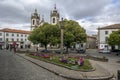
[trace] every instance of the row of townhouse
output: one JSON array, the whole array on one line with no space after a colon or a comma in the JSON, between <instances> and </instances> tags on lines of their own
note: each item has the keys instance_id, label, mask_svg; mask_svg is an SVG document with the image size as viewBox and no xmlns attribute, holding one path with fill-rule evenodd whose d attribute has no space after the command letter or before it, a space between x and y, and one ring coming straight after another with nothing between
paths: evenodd
<instances>
[{"instance_id":1,"label":"row of townhouse","mask_svg":"<svg viewBox=\"0 0 120 80\"><path fill-rule=\"evenodd\" d=\"M14 41L16 43L18 48L27 48L31 46L32 48L33 46L33 45L28 39L28 37L30 33L30 31L20 30L15 29L3 28L5 29L1 29L0 32L0 48L3 48L10 47L11 44L14 44ZM92 36L87 36L87 40L86 45L87 43L86 47L89 48L95 48L96 44L95 45L96 39L96 38Z\"/></svg>"},{"instance_id":2,"label":"row of townhouse","mask_svg":"<svg viewBox=\"0 0 120 80\"><path fill-rule=\"evenodd\" d=\"M28 37L30 33L30 31L20 30L5 28L3 29L1 29L0 32L0 48L3 48L10 47L11 44L16 43L17 47L20 48L28 48L30 45L30 40L29 42Z\"/></svg>"},{"instance_id":3,"label":"row of townhouse","mask_svg":"<svg viewBox=\"0 0 120 80\"><path fill-rule=\"evenodd\" d=\"M108 38L111 33L120 29L120 24L115 24L107 26L100 28L98 28L98 49L109 49L110 50L116 47L117 49L118 47L118 45L114 46L110 46L107 42Z\"/></svg>"}]
</instances>

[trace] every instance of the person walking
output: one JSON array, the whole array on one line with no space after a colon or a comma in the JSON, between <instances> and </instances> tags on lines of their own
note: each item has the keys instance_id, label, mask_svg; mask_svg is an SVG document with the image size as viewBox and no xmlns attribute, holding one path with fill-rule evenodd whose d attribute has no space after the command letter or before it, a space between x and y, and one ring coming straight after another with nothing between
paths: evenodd
<instances>
[{"instance_id":1,"label":"person walking","mask_svg":"<svg viewBox=\"0 0 120 80\"><path fill-rule=\"evenodd\" d=\"M10 51L12 51L12 45L10 43Z\"/></svg>"},{"instance_id":2,"label":"person walking","mask_svg":"<svg viewBox=\"0 0 120 80\"><path fill-rule=\"evenodd\" d=\"M38 47L36 47L36 51L38 52Z\"/></svg>"}]
</instances>

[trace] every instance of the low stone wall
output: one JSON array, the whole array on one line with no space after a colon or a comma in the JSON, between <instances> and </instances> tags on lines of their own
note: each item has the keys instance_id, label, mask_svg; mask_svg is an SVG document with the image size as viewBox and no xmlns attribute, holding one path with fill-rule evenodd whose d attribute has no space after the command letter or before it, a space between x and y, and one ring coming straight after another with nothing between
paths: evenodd
<instances>
[{"instance_id":1,"label":"low stone wall","mask_svg":"<svg viewBox=\"0 0 120 80\"><path fill-rule=\"evenodd\" d=\"M88 55L86 56L85 57L85 58L98 61L107 62L108 62L108 59L107 58L103 56L104 57L99 57Z\"/></svg>"},{"instance_id":2,"label":"low stone wall","mask_svg":"<svg viewBox=\"0 0 120 80\"><path fill-rule=\"evenodd\" d=\"M15 52L20 53L34 53L28 50L18 50Z\"/></svg>"},{"instance_id":3,"label":"low stone wall","mask_svg":"<svg viewBox=\"0 0 120 80\"><path fill-rule=\"evenodd\" d=\"M76 58L82 57L86 59L89 59L97 61L108 62L108 59L107 58L103 56L104 57L100 57L88 55L80 55L82 56L78 55L73 55L69 54L65 56L72 57L78 57Z\"/></svg>"}]
</instances>

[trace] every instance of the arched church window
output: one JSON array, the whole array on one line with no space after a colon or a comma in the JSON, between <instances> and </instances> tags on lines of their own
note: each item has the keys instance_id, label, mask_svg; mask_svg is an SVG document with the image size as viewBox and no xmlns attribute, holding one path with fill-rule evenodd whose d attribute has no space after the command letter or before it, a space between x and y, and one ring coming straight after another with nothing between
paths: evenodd
<instances>
[{"instance_id":1,"label":"arched church window","mask_svg":"<svg viewBox=\"0 0 120 80\"><path fill-rule=\"evenodd\" d=\"M55 18L53 18L53 23L55 23Z\"/></svg>"},{"instance_id":2,"label":"arched church window","mask_svg":"<svg viewBox=\"0 0 120 80\"><path fill-rule=\"evenodd\" d=\"M35 25L35 20L33 20L33 25Z\"/></svg>"}]
</instances>

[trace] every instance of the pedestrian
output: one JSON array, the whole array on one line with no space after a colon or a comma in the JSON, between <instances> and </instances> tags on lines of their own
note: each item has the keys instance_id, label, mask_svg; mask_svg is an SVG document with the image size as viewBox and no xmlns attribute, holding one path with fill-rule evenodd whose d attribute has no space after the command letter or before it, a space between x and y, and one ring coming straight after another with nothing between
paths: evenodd
<instances>
[{"instance_id":1,"label":"pedestrian","mask_svg":"<svg viewBox=\"0 0 120 80\"><path fill-rule=\"evenodd\" d=\"M12 45L10 45L10 51L12 51Z\"/></svg>"},{"instance_id":2,"label":"pedestrian","mask_svg":"<svg viewBox=\"0 0 120 80\"><path fill-rule=\"evenodd\" d=\"M38 47L36 47L36 51L38 52Z\"/></svg>"}]
</instances>

